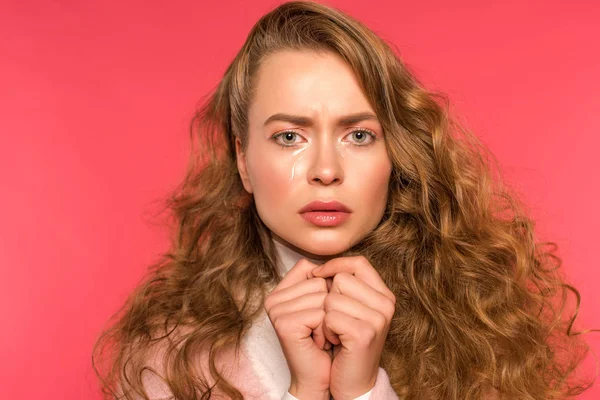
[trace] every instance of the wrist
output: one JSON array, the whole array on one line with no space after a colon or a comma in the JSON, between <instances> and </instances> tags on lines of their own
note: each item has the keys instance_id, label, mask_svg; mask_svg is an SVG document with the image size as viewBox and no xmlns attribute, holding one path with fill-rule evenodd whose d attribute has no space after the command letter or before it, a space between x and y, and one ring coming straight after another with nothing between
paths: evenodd
<instances>
[{"instance_id":1,"label":"wrist","mask_svg":"<svg viewBox=\"0 0 600 400\"><path fill-rule=\"evenodd\" d=\"M301 385L297 385L292 383L288 391L291 395L301 400L313 400L311 399L320 400L330 400L330 392L328 389L322 390L316 390L312 388L305 387Z\"/></svg>"}]
</instances>

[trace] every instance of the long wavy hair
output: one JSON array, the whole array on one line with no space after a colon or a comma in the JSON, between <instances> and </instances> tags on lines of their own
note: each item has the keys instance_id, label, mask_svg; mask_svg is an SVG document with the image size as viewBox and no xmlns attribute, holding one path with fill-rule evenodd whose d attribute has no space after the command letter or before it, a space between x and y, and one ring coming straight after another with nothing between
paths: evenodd
<instances>
[{"instance_id":1,"label":"long wavy hair","mask_svg":"<svg viewBox=\"0 0 600 400\"><path fill-rule=\"evenodd\" d=\"M386 146L393 166L386 210L378 226L343 255L363 255L369 260L398 299L380 364L388 373L392 386L401 399L479 399L489 388L510 399L556 399L577 395L588 388L575 373L590 349L578 333L571 331L581 300L578 291L565 281L555 243L537 241L534 224L519 196L504 183L497 161L473 134L449 114L449 102L444 94L427 90L401 61L398 50L361 23L341 11L313 2L296 1L285 3L270 11L257 22L216 88L201 102L190 126L191 156L184 180L161 201L172 225L170 249L160 257L97 339L91 359L106 398L133 398L133 393L147 399L142 387L142 375L157 343L167 343L162 361L170 390L176 399L211 399L216 389L233 399L244 398L218 367L214 360L227 349L240 350L241 339L260 312L265 297L282 278L276 267L277 255L270 232L258 216L252 195L245 191L236 167L235 138L240 138L244 149L248 142L248 110L257 71L267 56L283 50L330 52L340 55L354 72L385 133ZM217 383L212 386L193 366L200 349L208 350L207 368ZM569 291L577 296L577 308L570 317L564 315Z\"/></svg>"}]
</instances>

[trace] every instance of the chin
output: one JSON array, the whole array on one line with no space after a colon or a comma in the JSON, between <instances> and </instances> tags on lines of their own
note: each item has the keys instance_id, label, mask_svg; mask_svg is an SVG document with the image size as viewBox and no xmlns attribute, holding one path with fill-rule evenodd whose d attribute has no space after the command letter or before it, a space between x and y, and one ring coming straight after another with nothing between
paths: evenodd
<instances>
[{"instance_id":1,"label":"chin","mask_svg":"<svg viewBox=\"0 0 600 400\"><path fill-rule=\"evenodd\" d=\"M304 240L303 242L293 243L296 247L305 252L319 256L323 257L334 256L339 254L347 250L352 246L345 244L348 241L341 238L325 240L323 239L315 238L311 240Z\"/></svg>"},{"instance_id":2,"label":"chin","mask_svg":"<svg viewBox=\"0 0 600 400\"><path fill-rule=\"evenodd\" d=\"M270 230L282 241L294 250L300 253L305 253L306 257L310 258L325 259L342 253L352 247L356 242L356 234L352 234L352 227L322 228L306 230L304 226L293 227L289 225L282 229L277 229L276 225L272 227L267 224Z\"/></svg>"}]
</instances>

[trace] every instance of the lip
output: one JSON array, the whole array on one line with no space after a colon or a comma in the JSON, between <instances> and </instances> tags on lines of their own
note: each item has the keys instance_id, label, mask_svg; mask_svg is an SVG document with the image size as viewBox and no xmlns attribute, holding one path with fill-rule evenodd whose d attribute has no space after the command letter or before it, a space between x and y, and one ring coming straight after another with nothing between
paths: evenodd
<instances>
[{"instance_id":1,"label":"lip","mask_svg":"<svg viewBox=\"0 0 600 400\"><path fill-rule=\"evenodd\" d=\"M322 227L332 227L340 225L348 219L351 214L347 212L335 211L309 211L300 214L301 217L306 221L314 225Z\"/></svg>"},{"instance_id":2,"label":"lip","mask_svg":"<svg viewBox=\"0 0 600 400\"><path fill-rule=\"evenodd\" d=\"M327 211L331 212L332 211L344 213L350 213L352 212L347 206L340 202L336 201L330 201L326 202L324 201L318 200L310 203L304 206L299 212L301 214L309 212L320 211L326 212Z\"/></svg>"}]
</instances>

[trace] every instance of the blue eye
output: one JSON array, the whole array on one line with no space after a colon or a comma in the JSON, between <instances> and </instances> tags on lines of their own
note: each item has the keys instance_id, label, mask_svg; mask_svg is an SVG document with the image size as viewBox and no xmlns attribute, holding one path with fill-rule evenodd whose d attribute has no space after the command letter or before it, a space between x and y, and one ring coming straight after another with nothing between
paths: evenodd
<instances>
[{"instance_id":1,"label":"blue eye","mask_svg":"<svg viewBox=\"0 0 600 400\"><path fill-rule=\"evenodd\" d=\"M354 135L356 144L354 146L364 147L374 143L378 140L377 135L370 130L365 128L360 128L353 131L347 136ZM295 146L294 140L295 136L300 136L296 131L288 130L274 135L271 139L282 148L287 148ZM278 140L282 137L282 141ZM368 140L369 136L371 140Z\"/></svg>"}]
</instances>

